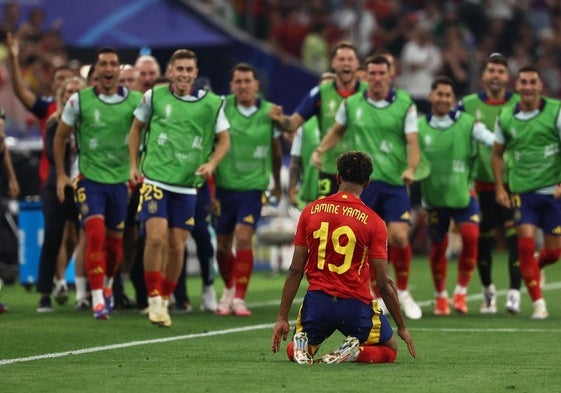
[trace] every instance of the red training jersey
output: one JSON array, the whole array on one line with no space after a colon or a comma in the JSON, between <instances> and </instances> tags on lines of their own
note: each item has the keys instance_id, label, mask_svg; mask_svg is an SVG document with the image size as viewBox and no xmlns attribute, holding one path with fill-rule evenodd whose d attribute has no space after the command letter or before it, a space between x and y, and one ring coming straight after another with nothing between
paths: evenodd
<instances>
[{"instance_id":1,"label":"red training jersey","mask_svg":"<svg viewBox=\"0 0 561 393\"><path fill-rule=\"evenodd\" d=\"M369 262L371 258L382 259L387 259L387 230L384 222L378 215L354 195L344 192L339 192L335 194L311 203L304 208L299 220L294 241L295 245L308 248L308 258L305 269L306 276L309 283L308 290L320 290L332 296L344 298L355 298L367 304L373 300L370 290L370 267Z\"/></svg>"}]
</instances>

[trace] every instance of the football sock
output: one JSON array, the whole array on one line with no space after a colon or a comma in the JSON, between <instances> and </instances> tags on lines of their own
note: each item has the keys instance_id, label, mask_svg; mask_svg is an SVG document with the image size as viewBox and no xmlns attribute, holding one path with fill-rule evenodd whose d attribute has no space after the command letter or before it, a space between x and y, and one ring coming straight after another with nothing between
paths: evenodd
<instances>
[{"instance_id":1,"label":"football sock","mask_svg":"<svg viewBox=\"0 0 561 393\"><path fill-rule=\"evenodd\" d=\"M163 279L160 271L145 271L144 274L145 281L148 294L149 297L153 297L161 295L162 291L162 281Z\"/></svg>"},{"instance_id":2,"label":"football sock","mask_svg":"<svg viewBox=\"0 0 561 393\"><path fill-rule=\"evenodd\" d=\"M236 288L235 294L235 298L245 299L245 297L250 279L253 267L253 262L254 262L252 249L246 249L242 250L237 250L234 265L234 280Z\"/></svg>"},{"instance_id":3,"label":"football sock","mask_svg":"<svg viewBox=\"0 0 561 393\"><path fill-rule=\"evenodd\" d=\"M226 287L227 288L232 288L234 284L233 272L234 264L234 257L232 253L226 254L219 252L216 254L219 271Z\"/></svg>"},{"instance_id":4,"label":"football sock","mask_svg":"<svg viewBox=\"0 0 561 393\"><path fill-rule=\"evenodd\" d=\"M397 352L390 348L386 346L380 345L372 346L374 345L367 345L360 348L360 352L356 360L357 363L393 363L397 356Z\"/></svg>"},{"instance_id":5,"label":"football sock","mask_svg":"<svg viewBox=\"0 0 561 393\"><path fill-rule=\"evenodd\" d=\"M521 274L527 288L529 294L533 302L543 297L542 296L540 285L539 286L540 274L538 264L534 257L535 247L535 242L533 238L518 238L518 248Z\"/></svg>"},{"instance_id":6,"label":"football sock","mask_svg":"<svg viewBox=\"0 0 561 393\"><path fill-rule=\"evenodd\" d=\"M509 289L520 289L522 280L521 276L519 259L518 252L518 241L516 233L514 228L509 228L506 232L506 238L508 253L509 284Z\"/></svg>"},{"instance_id":7,"label":"football sock","mask_svg":"<svg viewBox=\"0 0 561 393\"><path fill-rule=\"evenodd\" d=\"M288 358L290 361L294 361L294 343L295 342L291 341L287 344L286 350Z\"/></svg>"},{"instance_id":8,"label":"football sock","mask_svg":"<svg viewBox=\"0 0 561 393\"><path fill-rule=\"evenodd\" d=\"M545 249L545 248L540 251L538 259L538 264L540 269L548 265L553 264L558 260L561 255L561 249Z\"/></svg>"},{"instance_id":9,"label":"football sock","mask_svg":"<svg viewBox=\"0 0 561 393\"><path fill-rule=\"evenodd\" d=\"M105 230L104 220L99 217L94 217L87 220L84 226L86 235L85 264L87 274L91 289L93 290L102 289L106 266L106 259L104 250Z\"/></svg>"},{"instance_id":10,"label":"football sock","mask_svg":"<svg viewBox=\"0 0 561 393\"><path fill-rule=\"evenodd\" d=\"M471 279L476 264L478 251L477 247L479 235L479 228L477 224L469 223L464 223L459 227L463 245L458 262L458 278L457 282L459 286L467 287Z\"/></svg>"},{"instance_id":11,"label":"football sock","mask_svg":"<svg viewBox=\"0 0 561 393\"><path fill-rule=\"evenodd\" d=\"M480 234L478 241L478 258L477 265L482 285L487 288L492 282L491 276L492 258L492 252L494 240L492 231L488 231L490 232Z\"/></svg>"},{"instance_id":12,"label":"football sock","mask_svg":"<svg viewBox=\"0 0 561 393\"><path fill-rule=\"evenodd\" d=\"M412 249L410 244L408 244L404 247L400 248L393 246L389 246L389 258L393 264L395 270L396 276L396 285L399 290L407 290L409 278L410 266L412 258Z\"/></svg>"},{"instance_id":13,"label":"football sock","mask_svg":"<svg viewBox=\"0 0 561 393\"><path fill-rule=\"evenodd\" d=\"M161 296L164 298L169 298L169 297L173 292L177 284L177 281L173 281L163 277L162 281Z\"/></svg>"},{"instance_id":14,"label":"football sock","mask_svg":"<svg viewBox=\"0 0 561 393\"><path fill-rule=\"evenodd\" d=\"M440 242L431 241L430 251L429 258L430 264L434 285L436 292L443 292L446 288L447 261L445 255L448 243L448 238L446 235L443 240Z\"/></svg>"},{"instance_id":15,"label":"football sock","mask_svg":"<svg viewBox=\"0 0 561 393\"><path fill-rule=\"evenodd\" d=\"M106 269L106 275L110 277L114 277L118 270L120 264L122 260L123 252L123 241L122 237L107 237L107 235L105 239L106 261L107 266Z\"/></svg>"}]
</instances>

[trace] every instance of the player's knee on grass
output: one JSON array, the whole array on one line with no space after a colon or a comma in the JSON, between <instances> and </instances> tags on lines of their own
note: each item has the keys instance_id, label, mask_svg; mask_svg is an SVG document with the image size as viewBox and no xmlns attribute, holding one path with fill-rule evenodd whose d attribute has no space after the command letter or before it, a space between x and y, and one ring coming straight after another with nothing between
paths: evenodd
<instances>
[{"instance_id":1,"label":"player's knee on grass","mask_svg":"<svg viewBox=\"0 0 561 393\"><path fill-rule=\"evenodd\" d=\"M383 345L372 346L367 345L360 348L360 352L356 360L357 363L393 363L397 356L397 352L391 348Z\"/></svg>"}]
</instances>

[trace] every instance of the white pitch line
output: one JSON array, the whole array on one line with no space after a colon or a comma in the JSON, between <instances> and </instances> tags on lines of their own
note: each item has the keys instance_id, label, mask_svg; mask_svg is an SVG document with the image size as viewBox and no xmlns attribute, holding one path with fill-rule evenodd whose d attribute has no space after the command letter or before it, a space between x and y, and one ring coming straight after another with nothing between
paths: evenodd
<instances>
[{"instance_id":1,"label":"white pitch line","mask_svg":"<svg viewBox=\"0 0 561 393\"><path fill-rule=\"evenodd\" d=\"M208 337L264 329L270 329L274 327L274 323L270 323L222 330L210 332L177 336L164 338L129 342L125 343L94 347L68 351L38 355L20 358L6 359L0 359L0 366L46 359L50 359L83 354L99 352L123 348L169 342L190 339ZM411 331L444 332L487 332L491 333L495 332L504 333L537 332L560 332L561 329L538 329L532 328L528 329L506 328L475 329L457 328L412 328ZM269 301L267 302L253 303L249 306L260 307L280 304L278 301ZM545 285L544 290L551 290L561 288L561 282L557 282ZM468 300L473 300L482 299L482 294L468 296ZM424 306L432 305L433 300L419 302L419 305ZM497 291L498 295L506 294L506 290ZM295 323L292 320L291 324ZM302 299L295 299L297 301Z\"/></svg>"},{"instance_id":2,"label":"white pitch line","mask_svg":"<svg viewBox=\"0 0 561 393\"><path fill-rule=\"evenodd\" d=\"M0 366L5 365L32 361L36 360L49 359L104 351L143 345L162 343L195 338L208 337L241 332L257 330L268 328L272 329L275 325L271 323L223 330L218 331L194 334L184 335L164 338L129 342L125 343L94 347L55 353L51 353L20 358L8 359L0 360Z\"/></svg>"}]
</instances>

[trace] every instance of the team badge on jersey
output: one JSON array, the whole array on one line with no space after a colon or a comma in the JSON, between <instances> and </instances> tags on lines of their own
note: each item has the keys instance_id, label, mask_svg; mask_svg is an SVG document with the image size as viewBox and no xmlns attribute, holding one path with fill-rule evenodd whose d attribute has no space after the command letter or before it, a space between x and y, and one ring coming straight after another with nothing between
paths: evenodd
<instances>
[{"instance_id":1,"label":"team badge on jersey","mask_svg":"<svg viewBox=\"0 0 561 393\"><path fill-rule=\"evenodd\" d=\"M158 205L156 201L150 201L148 205L148 210L150 214L154 214L158 209Z\"/></svg>"}]
</instances>

